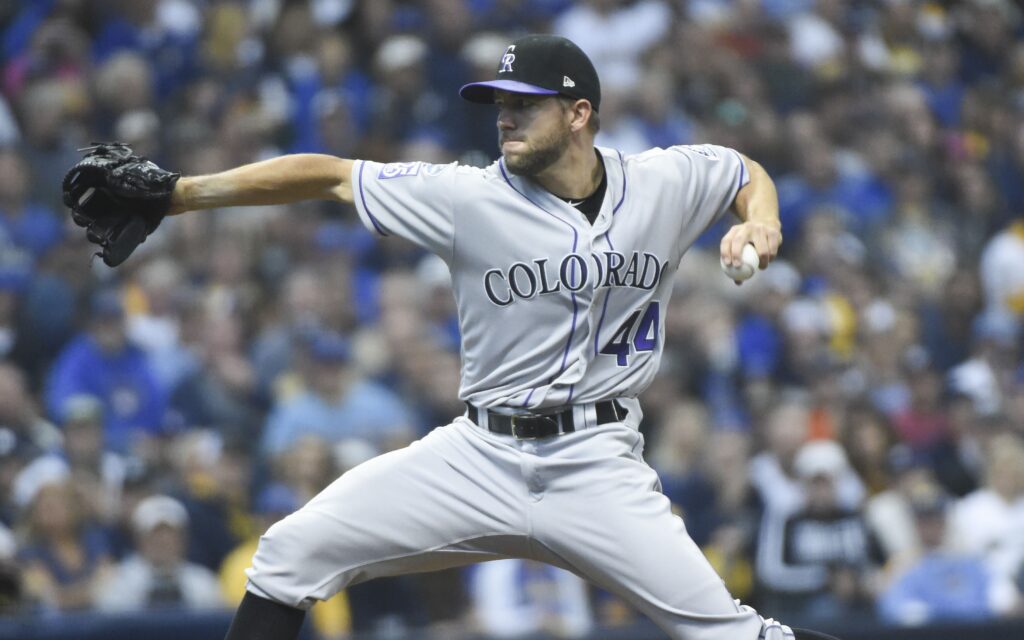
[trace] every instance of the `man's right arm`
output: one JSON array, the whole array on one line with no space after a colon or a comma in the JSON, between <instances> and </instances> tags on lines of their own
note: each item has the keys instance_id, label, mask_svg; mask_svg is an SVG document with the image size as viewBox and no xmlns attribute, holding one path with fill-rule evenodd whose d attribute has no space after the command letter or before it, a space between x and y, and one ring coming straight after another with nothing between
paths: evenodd
<instances>
[{"instance_id":1,"label":"man's right arm","mask_svg":"<svg viewBox=\"0 0 1024 640\"><path fill-rule=\"evenodd\" d=\"M293 154L245 165L219 173L202 176L182 177L175 186L168 215L175 215L189 211L224 207L284 204L308 200L331 200L348 203L353 203L352 180L353 161L323 154Z\"/></svg>"}]
</instances>

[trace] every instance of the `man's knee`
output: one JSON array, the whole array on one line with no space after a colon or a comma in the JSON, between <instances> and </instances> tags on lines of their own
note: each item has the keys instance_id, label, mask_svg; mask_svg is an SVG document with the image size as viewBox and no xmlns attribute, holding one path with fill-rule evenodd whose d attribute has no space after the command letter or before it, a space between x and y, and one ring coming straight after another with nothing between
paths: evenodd
<instances>
[{"instance_id":1,"label":"man's knee","mask_svg":"<svg viewBox=\"0 0 1024 640\"><path fill-rule=\"evenodd\" d=\"M297 512L272 525L260 539L250 567L246 572L249 582L247 589L255 595L299 609L307 609L316 599L314 592L323 580L329 567L321 560L317 561L317 545L314 537Z\"/></svg>"}]
</instances>

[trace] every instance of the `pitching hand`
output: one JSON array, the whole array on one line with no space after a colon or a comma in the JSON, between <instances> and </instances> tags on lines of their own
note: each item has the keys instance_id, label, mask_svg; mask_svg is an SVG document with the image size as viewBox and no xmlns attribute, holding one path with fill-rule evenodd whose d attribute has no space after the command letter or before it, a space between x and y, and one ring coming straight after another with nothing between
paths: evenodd
<instances>
[{"instance_id":1,"label":"pitching hand","mask_svg":"<svg viewBox=\"0 0 1024 640\"><path fill-rule=\"evenodd\" d=\"M776 256L782 241L780 225L776 222L747 221L733 226L723 237L720 244L720 255L724 263L739 267L742 263L742 249L748 243L753 245L757 251L759 258L759 269L764 270Z\"/></svg>"}]
</instances>

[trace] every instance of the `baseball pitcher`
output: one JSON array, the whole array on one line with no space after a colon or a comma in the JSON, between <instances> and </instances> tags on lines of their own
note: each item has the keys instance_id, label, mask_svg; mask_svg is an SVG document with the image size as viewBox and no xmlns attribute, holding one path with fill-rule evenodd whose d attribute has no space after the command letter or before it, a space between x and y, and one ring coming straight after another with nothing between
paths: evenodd
<instances>
[{"instance_id":1,"label":"baseball pitcher","mask_svg":"<svg viewBox=\"0 0 1024 640\"><path fill-rule=\"evenodd\" d=\"M404 449L382 455L347 472L297 512L271 527L261 540L248 573L248 591L226 636L230 640L290 640L297 636L306 608L350 585L382 576L434 570L513 556L563 567L624 598L655 621L671 638L683 640L780 640L794 637L793 631L734 601L660 491L658 476L643 460L642 409L637 398L655 376L664 344L664 319L675 272L685 252L703 231L731 209L740 220L720 242L722 260L739 266L744 245L754 245L764 269L782 242L775 186L760 165L732 149L711 145L656 148L633 156L594 146L602 100L598 76L586 55L570 40L533 34L511 43L497 62L496 79L462 87L465 100L496 105L501 157L487 168L407 162L385 164L310 154L284 156L212 175L188 177L166 172L118 145L100 145L67 175L64 198L108 265L121 263L167 214L243 205L264 205L323 199L354 204L362 223L376 235L402 237L444 258L450 269L463 342L460 396L466 412Z\"/></svg>"}]
</instances>

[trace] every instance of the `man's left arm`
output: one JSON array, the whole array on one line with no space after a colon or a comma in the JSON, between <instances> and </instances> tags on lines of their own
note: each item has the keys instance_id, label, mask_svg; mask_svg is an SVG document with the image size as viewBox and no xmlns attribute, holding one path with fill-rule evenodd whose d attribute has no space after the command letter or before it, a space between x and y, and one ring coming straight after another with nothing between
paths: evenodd
<instances>
[{"instance_id":1,"label":"man's left arm","mask_svg":"<svg viewBox=\"0 0 1024 640\"><path fill-rule=\"evenodd\" d=\"M733 210L742 222L733 226L723 237L720 244L721 259L735 266L740 266L742 262L741 256L744 245L753 244L760 258L760 269L765 269L778 252L782 239L777 192L773 181L760 164L744 155L740 154L750 177L748 182L738 191L733 203Z\"/></svg>"}]
</instances>

